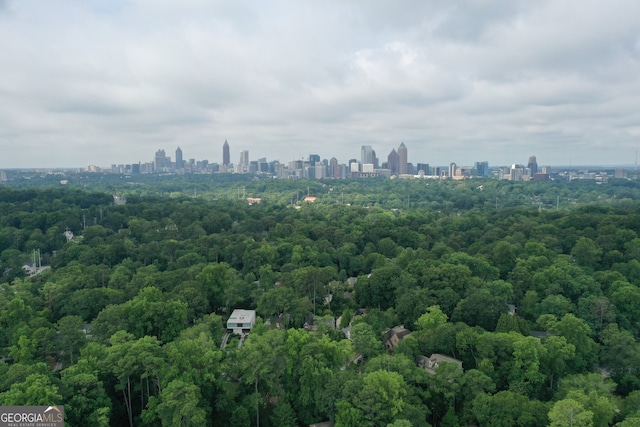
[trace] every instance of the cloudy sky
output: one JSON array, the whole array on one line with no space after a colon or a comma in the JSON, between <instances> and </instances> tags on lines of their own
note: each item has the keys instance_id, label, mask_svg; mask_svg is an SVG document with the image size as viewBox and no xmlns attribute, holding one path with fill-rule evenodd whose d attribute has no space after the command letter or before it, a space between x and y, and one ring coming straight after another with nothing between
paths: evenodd
<instances>
[{"instance_id":1,"label":"cloudy sky","mask_svg":"<svg viewBox=\"0 0 640 427\"><path fill-rule=\"evenodd\" d=\"M263 157L285 161L308 157L311 152L343 162L360 156L360 145L372 145L381 159L402 142L407 144L410 162L469 165L485 159L493 166L527 162L529 155L536 155L540 165L632 164L640 147L640 3L636 0L386 0L232 0L0 0L0 168L105 166L150 161L160 147L173 159L178 145L186 157L221 162L223 141L230 141L232 161L238 162L240 150L249 150L251 161Z\"/></svg>"}]
</instances>

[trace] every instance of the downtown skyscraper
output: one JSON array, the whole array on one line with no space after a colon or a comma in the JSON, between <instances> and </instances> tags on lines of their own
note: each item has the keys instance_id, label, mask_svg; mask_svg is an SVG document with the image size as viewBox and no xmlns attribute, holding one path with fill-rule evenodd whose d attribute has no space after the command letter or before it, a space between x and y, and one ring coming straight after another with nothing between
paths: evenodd
<instances>
[{"instance_id":1,"label":"downtown skyscraper","mask_svg":"<svg viewBox=\"0 0 640 427\"><path fill-rule=\"evenodd\" d=\"M223 157L223 163L222 161L223 166L228 166L230 163L230 148L228 143L226 139L223 146L223 154L222 159Z\"/></svg>"}]
</instances>

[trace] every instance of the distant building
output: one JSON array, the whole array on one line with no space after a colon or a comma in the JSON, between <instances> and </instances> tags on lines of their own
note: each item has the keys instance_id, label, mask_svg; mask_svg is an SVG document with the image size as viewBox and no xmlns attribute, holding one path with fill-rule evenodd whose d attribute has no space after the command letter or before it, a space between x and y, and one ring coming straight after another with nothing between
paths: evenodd
<instances>
[{"instance_id":1,"label":"distant building","mask_svg":"<svg viewBox=\"0 0 640 427\"><path fill-rule=\"evenodd\" d=\"M328 177L333 178L339 178L342 176L339 176L340 172L341 172L338 167L338 162L336 158L332 157L329 162L329 170Z\"/></svg>"},{"instance_id":2,"label":"distant building","mask_svg":"<svg viewBox=\"0 0 640 427\"><path fill-rule=\"evenodd\" d=\"M416 167L418 174L420 171L424 172L424 175L431 175L430 165L427 163L417 163L417 167Z\"/></svg>"},{"instance_id":3,"label":"distant building","mask_svg":"<svg viewBox=\"0 0 640 427\"><path fill-rule=\"evenodd\" d=\"M488 161L482 161L480 162L476 162L475 165L476 176L483 177L488 177L489 175L489 166Z\"/></svg>"},{"instance_id":4,"label":"distant building","mask_svg":"<svg viewBox=\"0 0 640 427\"><path fill-rule=\"evenodd\" d=\"M457 167L456 163L453 162L449 164L448 177L452 179L456 176L457 168Z\"/></svg>"},{"instance_id":5,"label":"distant building","mask_svg":"<svg viewBox=\"0 0 640 427\"><path fill-rule=\"evenodd\" d=\"M372 164L375 169L377 166L377 160L375 152L370 145L363 145L361 148L361 162L363 165L366 164Z\"/></svg>"},{"instance_id":6,"label":"distant building","mask_svg":"<svg viewBox=\"0 0 640 427\"><path fill-rule=\"evenodd\" d=\"M311 166L315 166L316 164L320 162L320 156L317 154L310 154L309 159L309 163Z\"/></svg>"},{"instance_id":7,"label":"distant building","mask_svg":"<svg viewBox=\"0 0 640 427\"><path fill-rule=\"evenodd\" d=\"M223 163L222 161L223 166L228 167L230 164L230 148L228 143L226 139L223 145Z\"/></svg>"},{"instance_id":8,"label":"distant building","mask_svg":"<svg viewBox=\"0 0 640 427\"><path fill-rule=\"evenodd\" d=\"M529 176L533 178L535 174L538 173L538 166L536 156L532 155L531 157L530 155L528 162L527 167L529 171Z\"/></svg>"},{"instance_id":9,"label":"distant building","mask_svg":"<svg viewBox=\"0 0 640 427\"><path fill-rule=\"evenodd\" d=\"M543 173L535 173L532 179L535 181L546 181L550 180L550 178L549 174Z\"/></svg>"},{"instance_id":10,"label":"distant building","mask_svg":"<svg viewBox=\"0 0 640 427\"><path fill-rule=\"evenodd\" d=\"M169 167L171 162L170 160L171 159L166 156L164 149L160 149L156 152L154 162L154 168L156 172L160 172Z\"/></svg>"},{"instance_id":11,"label":"distant building","mask_svg":"<svg viewBox=\"0 0 640 427\"><path fill-rule=\"evenodd\" d=\"M183 169L184 167L183 155L182 151L180 147L179 146L176 150L175 155L175 169Z\"/></svg>"},{"instance_id":12,"label":"distant building","mask_svg":"<svg viewBox=\"0 0 640 427\"><path fill-rule=\"evenodd\" d=\"M236 171L238 173L247 173L249 170L249 151L247 150L242 150L240 153L240 160L238 164L238 167Z\"/></svg>"},{"instance_id":13,"label":"distant building","mask_svg":"<svg viewBox=\"0 0 640 427\"><path fill-rule=\"evenodd\" d=\"M387 168L390 170L392 175L396 175L400 173L400 169L399 165L400 161L400 158L397 151L396 151L394 147L388 156L387 163Z\"/></svg>"},{"instance_id":14,"label":"distant building","mask_svg":"<svg viewBox=\"0 0 640 427\"><path fill-rule=\"evenodd\" d=\"M511 167L510 172L510 180L513 181L523 181L523 178L525 174L525 167L521 165L515 164L514 163Z\"/></svg>"},{"instance_id":15,"label":"distant building","mask_svg":"<svg viewBox=\"0 0 640 427\"><path fill-rule=\"evenodd\" d=\"M249 333L253 327L255 323L256 319L256 314L255 310L234 309L230 317L227 322L227 330L234 333L239 335Z\"/></svg>"},{"instance_id":16,"label":"distant building","mask_svg":"<svg viewBox=\"0 0 640 427\"><path fill-rule=\"evenodd\" d=\"M398 149L399 165L399 174L405 174L409 173L408 166L408 151L403 141Z\"/></svg>"}]
</instances>

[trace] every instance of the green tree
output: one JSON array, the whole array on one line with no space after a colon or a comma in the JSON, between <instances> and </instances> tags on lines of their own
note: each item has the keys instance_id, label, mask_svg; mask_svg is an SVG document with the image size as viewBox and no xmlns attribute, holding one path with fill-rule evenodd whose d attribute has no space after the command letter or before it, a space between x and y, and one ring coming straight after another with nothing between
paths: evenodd
<instances>
[{"instance_id":1,"label":"green tree","mask_svg":"<svg viewBox=\"0 0 640 427\"><path fill-rule=\"evenodd\" d=\"M252 332L246 340L242 350L239 355L239 366L241 370L241 379L244 384L249 385L253 385L256 414L256 425L260 426L260 405L263 404L263 397L267 392L277 396L281 389L280 376L284 366L284 362L283 345L285 337L285 331L275 329L266 331L262 335Z\"/></svg>"},{"instance_id":2,"label":"green tree","mask_svg":"<svg viewBox=\"0 0 640 427\"><path fill-rule=\"evenodd\" d=\"M582 404L572 399L564 399L555 403L549 412L548 416L551 423L549 427L593 427L593 412L586 410L585 409Z\"/></svg>"},{"instance_id":3,"label":"green tree","mask_svg":"<svg viewBox=\"0 0 640 427\"><path fill-rule=\"evenodd\" d=\"M200 390L196 385L188 381L183 381L179 379L175 379L167 384L160 394L159 402L156 410L163 426L173 427L194 426L201 426L206 424L206 413L204 409L199 406L200 400Z\"/></svg>"},{"instance_id":4,"label":"green tree","mask_svg":"<svg viewBox=\"0 0 640 427\"><path fill-rule=\"evenodd\" d=\"M291 427L297 427L298 423L295 412L288 401L280 402L274 407L274 412L271 418L274 426Z\"/></svg>"},{"instance_id":5,"label":"green tree","mask_svg":"<svg viewBox=\"0 0 640 427\"><path fill-rule=\"evenodd\" d=\"M363 322L359 322L353 325L350 333L353 346L355 352L361 354L366 359L374 357L382 353L383 349L382 343L380 338L376 337L374 330L369 324Z\"/></svg>"},{"instance_id":6,"label":"green tree","mask_svg":"<svg viewBox=\"0 0 640 427\"><path fill-rule=\"evenodd\" d=\"M493 395L481 394L477 395L473 402L473 413L480 426L501 427L516 427L514 426L530 427L547 425L548 421L547 414L548 410L547 406L538 401L531 401L525 396L508 390L506 391L501 391Z\"/></svg>"},{"instance_id":7,"label":"green tree","mask_svg":"<svg viewBox=\"0 0 640 427\"><path fill-rule=\"evenodd\" d=\"M38 406L43 405L54 405L63 403L63 398L57 386L53 384L50 378L43 374L31 374L22 382L13 384L9 390L0 394L0 404L5 406L26 405Z\"/></svg>"},{"instance_id":8,"label":"green tree","mask_svg":"<svg viewBox=\"0 0 640 427\"><path fill-rule=\"evenodd\" d=\"M365 420L370 422L374 426L384 426L388 423L393 422L397 415L402 413L405 403L403 399L406 394L407 386L401 375L395 372L379 371L375 371L365 375L362 388L353 399L353 405L362 411Z\"/></svg>"},{"instance_id":9,"label":"green tree","mask_svg":"<svg viewBox=\"0 0 640 427\"><path fill-rule=\"evenodd\" d=\"M244 406L237 406L233 411L230 421L230 427L250 427L250 417L248 412Z\"/></svg>"},{"instance_id":10,"label":"green tree","mask_svg":"<svg viewBox=\"0 0 640 427\"><path fill-rule=\"evenodd\" d=\"M428 307L426 312L421 316L418 319L415 323L419 330L429 331L436 329L440 325L446 323L448 319L448 315L444 314L438 305L434 305L429 307Z\"/></svg>"},{"instance_id":11,"label":"green tree","mask_svg":"<svg viewBox=\"0 0 640 427\"><path fill-rule=\"evenodd\" d=\"M58 334L59 348L65 355L68 354L70 363L74 364L74 353L77 357L81 348L86 342L86 337L83 330L84 324L83 320L78 316L65 316L58 321Z\"/></svg>"},{"instance_id":12,"label":"green tree","mask_svg":"<svg viewBox=\"0 0 640 427\"><path fill-rule=\"evenodd\" d=\"M78 363L62 371L62 387L65 405L65 415L68 422L73 425L87 425L103 427L109 426L110 416L112 404L102 382L87 359L81 358Z\"/></svg>"},{"instance_id":13,"label":"green tree","mask_svg":"<svg viewBox=\"0 0 640 427\"><path fill-rule=\"evenodd\" d=\"M595 269L602 256L602 250L596 245L594 241L586 237L580 237L571 251L571 254L579 265Z\"/></svg>"}]
</instances>

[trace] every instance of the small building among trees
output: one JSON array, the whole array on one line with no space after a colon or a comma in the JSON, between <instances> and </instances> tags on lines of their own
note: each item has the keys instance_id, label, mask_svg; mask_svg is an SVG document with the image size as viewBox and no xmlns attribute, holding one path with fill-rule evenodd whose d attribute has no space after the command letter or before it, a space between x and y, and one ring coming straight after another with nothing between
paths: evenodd
<instances>
[{"instance_id":1,"label":"small building among trees","mask_svg":"<svg viewBox=\"0 0 640 427\"><path fill-rule=\"evenodd\" d=\"M253 327L255 323L256 319L256 314L255 310L234 309L230 317L227 321L227 330L236 334L240 335L249 333Z\"/></svg>"},{"instance_id":2,"label":"small building among trees","mask_svg":"<svg viewBox=\"0 0 640 427\"><path fill-rule=\"evenodd\" d=\"M386 349L390 351L391 350L395 349L401 340L407 336L411 334L411 331L405 329L403 325L399 325L392 328L385 333L383 341Z\"/></svg>"},{"instance_id":3,"label":"small building among trees","mask_svg":"<svg viewBox=\"0 0 640 427\"><path fill-rule=\"evenodd\" d=\"M434 374L436 369L441 362L453 363L458 364L462 370L462 361L448 356L436 353L431 355L430 357L423 356L419 356L416 361L418 366L423 368L429 373Z\"/></svg>"}]
</instances>

